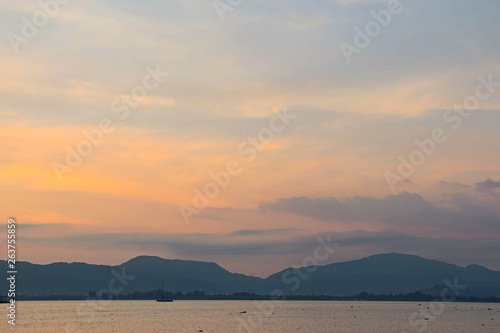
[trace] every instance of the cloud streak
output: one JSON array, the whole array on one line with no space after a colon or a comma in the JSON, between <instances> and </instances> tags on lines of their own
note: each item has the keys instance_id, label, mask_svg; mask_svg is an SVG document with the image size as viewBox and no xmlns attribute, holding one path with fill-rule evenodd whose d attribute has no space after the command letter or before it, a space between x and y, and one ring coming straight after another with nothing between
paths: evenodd
<instances>
[{"instance_id":1,"label":"cloud streak","mask_svg":"<svg viewBox=\"0 0 500 333\"><path fill-rule=\"evenodd\" d=\"M292 214L316 219L346 223L359 222L366 222L384 226L388 228L404 229L406 227L419 227L422 234L429 234L436 230L443 232L459 233L484 236L489 235L500 236L500 214L484 206L479 206L475 203L465 200L455 202L456 207L441 207L426 200L418 194L405 192L397 195L391 195L381 199L377 198L357 196L339 199L332 197L319 198L301 197L281 198L274 202L261 203L260 210L267 211Z\"/></svg>"},{"instance_id":2,"label":"cloud streak","mask_svg":"<svg viewBox=\"0 0 500 333\"><path fill-rule=\"evenodd\" d=\"M488 237L471 239L465 239L449 237L443 238L418 237L389 230L374 232L355 230L347 232L335 232L316 234L307 234L270 240L249 239L244 241L234 241L230 239L235 235L189 234L172 234L168 235L115 233L83 234L70 233L63 237L53 238L44 238L28 237L23 240L28 244L43 245L49 243L86 249L90 247L98 248L108 251L120 251L126 248L140 250L142 254L152 254L168 257L176 256L195 260L214 261L236 272L246 266L246 273L265 275L275 273L277 267L285 267L298 264L315 249L317 236L328 237L341 245L331 258L331 262L357 259L376 253L396 252L420 255L429 258L442 260L461 265L476 263L485 265L493 269L500 269L495 253L500 252L500 244L497 239ZM258 262L268 269L259 270ZM280 258L281 263L274 261L276 257ZM247 267L253 267L253 271Z\"/></svg>"}]
</instances>

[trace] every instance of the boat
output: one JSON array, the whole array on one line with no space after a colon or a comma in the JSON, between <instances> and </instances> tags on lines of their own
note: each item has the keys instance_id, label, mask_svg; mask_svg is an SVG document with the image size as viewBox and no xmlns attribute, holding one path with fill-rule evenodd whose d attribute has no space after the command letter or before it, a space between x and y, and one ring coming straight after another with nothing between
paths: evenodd
<instances>
[{"instance_id":1,"label":"boat","mask_svg":"<svg viewBox=\"0 0 500 333\"><path fill-rule=\"evenodd\" d=\"M0 303L10 303L10 299L6 296L0 296Z\"/></svg>"},{"instance_id":2,"label":"boat","mask_svg":"<svg viewBox=\"0 0 500 333\"><path fill-rule=\"evenodd\" d=\"M173 302L173 301L172 299L168 299L168 298L163 297L158 299L155 301L160 302Z\"/></svg>"},{"instance_id":3,"label":"boat","mask_svg":"<svg viewBox=\"0 0 500 333\"><path fill-rule=\"evenodd\" d=\"M163 295L164 289L164 279L162 278L161 282L161 286L159 290L158 291L157 297L156 301L159 302L173 302L173 300L168 298Z\"/></svg>"}]
</instances>

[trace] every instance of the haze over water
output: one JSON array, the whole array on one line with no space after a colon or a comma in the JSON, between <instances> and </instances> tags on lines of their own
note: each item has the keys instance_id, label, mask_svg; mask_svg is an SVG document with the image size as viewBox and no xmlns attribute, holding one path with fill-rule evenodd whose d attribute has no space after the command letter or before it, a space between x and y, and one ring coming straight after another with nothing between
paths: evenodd
<instances>
[{"instance_id":1,"label":"haze over water","mask_svg":"<svg viewBox=\"0 0 500 333\"><path fill-rule=\"evenodd\" d=\"M325 333L329 332L362 333L418 332L418 327L412 326L409 321L410 315L429 306L429 302L355 302L315 301L287 301L269 310L269 302L264 310L257 310L254 301L178 301L160 304L154 301L111 301L91 317L81 306L83 301L28 301L19 303L19 317L17 327L13 328L18 332L110 332L155 332L194 333L198 332L211 333L257 332L262 333L284 332ZM500 304L470 303L446 303L444 311L433 320L427 322L426 332L454 333L461 332L478 332L491 333L498 332L500 320ZM6 324L2 322L0 328L4 329ZM261 326L259 318L263 318Z\"/></svg>"}]
</instances>

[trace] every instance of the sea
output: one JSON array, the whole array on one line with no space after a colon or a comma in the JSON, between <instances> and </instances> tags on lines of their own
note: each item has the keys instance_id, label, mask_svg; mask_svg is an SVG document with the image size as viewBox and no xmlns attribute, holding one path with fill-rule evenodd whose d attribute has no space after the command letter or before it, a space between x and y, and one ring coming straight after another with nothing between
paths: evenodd
<instances>
[{"instance_id":1,"label":"sea","mask_svg":"<svg viewBox=\"0 0 500 333\"><path fill-rule=\"evenodd\" d=\"M178 300L171 303L159 303L155 301L117 301L20 301L16 302L15 317L15 326L8 323L8 304L1 304L4 313L0 327L0 332L138 332L226 333L267 332L303 332L314 333L337 332L367 333L410 332L440 332L444 333L471 332L500 332L500 304L494 303L390 302L338 301L207 301Z\"/></svg>"}]
</instances>

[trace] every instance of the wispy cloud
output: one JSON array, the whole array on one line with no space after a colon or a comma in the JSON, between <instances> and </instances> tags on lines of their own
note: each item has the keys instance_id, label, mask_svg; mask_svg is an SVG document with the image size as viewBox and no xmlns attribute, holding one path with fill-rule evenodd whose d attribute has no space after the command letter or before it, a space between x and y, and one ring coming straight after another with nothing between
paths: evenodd
<instances>
[{"instance_id":1,"label":"wispy cloud","mask_svg":"<svg viewBox=\"0 0 500 333\"><path fill-rule=\"evenodd\" d=\"M264 211L279 212L304 216L327 221L333 221L346 223L359 222L366 222L377 225L382 225L388 228L411 228L415 230L420 229L420 233L431 234L436 230L479 235L493 235L500 236L500 214L465 198L460 201L455 201L455 207L447 207L439 206L426 200L418 194L405 192L397 195L391 195L384 198L363 197L359 196L338 199L334 197L315 198L301 197L281 198L274 202L261 203L260 208Z\"/></svg>"},{"instance_id":2,"label":"wispy cloud","mask_svg":"<svg viewBox=\"0 0 500 333\"><path fill-rule=\"evenodd\" d=\"M290 228L282 228L280 229L245 229L234 231L229 234L231 236L257 236L266 235L279 234L288 233L288 232L297 230L298 229Z\"/></svg>"}]
</instances>

